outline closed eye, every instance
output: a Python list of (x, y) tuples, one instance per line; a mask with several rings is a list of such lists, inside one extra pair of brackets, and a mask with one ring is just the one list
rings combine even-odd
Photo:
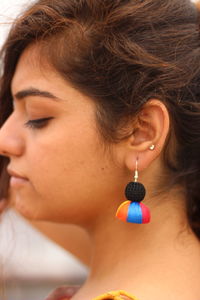
[(24, 126), (32, 129), (40, 129), (45, 127), (52, 118), (53, 120), (53, 117), (47, 117), (49, 118), (45, 118), (30, 120), (24, 124)]

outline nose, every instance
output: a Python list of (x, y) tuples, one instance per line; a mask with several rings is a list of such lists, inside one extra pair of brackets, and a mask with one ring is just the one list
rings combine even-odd
[(0, 129), (0, 155), (7, 156), (5, 157), (21, 156), (23, 152), (24, 146), (24, 141), (21, 132), (19, 124), (20, 124), (19, 120), (15, 114), (14, 111), (5, 122), (1, 128)]

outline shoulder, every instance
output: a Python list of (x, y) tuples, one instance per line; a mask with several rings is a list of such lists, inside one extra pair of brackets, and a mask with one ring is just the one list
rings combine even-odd
[[(61, 286), (55, 290), (46, 298), (43, 300), (70, 300), (75, 294), (78, 291), (79, 287), (77, 287)], [(119, 291), (114, 291), (108, 292), (100, 296), (96, 297), (93, 299), (91, 300), (139, 300), (134, 296), (125, 291), (121, 290), (117, 290)]]

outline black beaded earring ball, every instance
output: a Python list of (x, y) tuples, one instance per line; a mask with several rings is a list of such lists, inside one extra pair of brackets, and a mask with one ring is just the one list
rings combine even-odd
[(146, 192), (145, 188), (143, 184), (139, 182), (130, 182), (126, 187), (125, 191), (125, 195), (128, 201), (129, 200), (135, 202), (140, 202), (144, 199)]

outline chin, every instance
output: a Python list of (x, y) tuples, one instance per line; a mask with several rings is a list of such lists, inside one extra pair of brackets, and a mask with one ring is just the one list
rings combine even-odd
[(27, 201), (20, 199), (22, 198), (18, 195), (16, 195), (14, 200), (13, 202), (13, 206), (14, 208), (19, 214), (27, 219), (32, 220), (39, 220), (37, 215), (39, 214), (37, 213), (35, 207), (33, 210), (33, 207), (27, 203)]

